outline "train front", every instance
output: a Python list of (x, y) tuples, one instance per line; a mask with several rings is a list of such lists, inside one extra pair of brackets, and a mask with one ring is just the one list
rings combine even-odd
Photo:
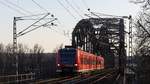
[(70, 73), (74, 73), (75, 72), (77, 68), (76, 59), (76, 49), (74, 48), (62, 48), (64, 49), (60, 49), (58, 52), (57, 59), (57, 71), (55, 72), (61, 73), (65, 73), (69, 74)]

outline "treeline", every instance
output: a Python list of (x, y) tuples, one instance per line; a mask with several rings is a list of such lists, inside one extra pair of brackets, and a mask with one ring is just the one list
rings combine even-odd
[[(55, 55), (57, 54), (53, 53), (44, 53), (43, 54), (44, 50), (40, 45), (36, 44), (32, 47), (34, 48), (28, 48), (28, 46), (22, 44), (18, 44), (18, 48), (17, 52), (18, 58), (18, 70), (19, 74), (35, 73), (36, 74), (36, 78), (40, 78), (40, 79), (44, 78), (48, 78), (49, 77), (54, 76), (55, 68)], [(0, 76), (9, 75), (15, 75), (16, 73), (16, 59), (14, 54), (13, 56), (13, 46), (10, 44), (9, 44), (5, 46), (5, 45), (1, 43), (0, 46)]]
[[(32, 47), (34, 48), (30, 48), (26, 45), (24, 45), (20, 43), (17, 45), (17, 52), (20, 53), (43, 53), (44, 52), (44, 48), (43, 50), (42, 46), (38, 45), (40, 44), (36, 44)], [(4, 45), (3, 43), (0, 43), (0, 53), (13, 53), (13, 45), (11, 44)]]

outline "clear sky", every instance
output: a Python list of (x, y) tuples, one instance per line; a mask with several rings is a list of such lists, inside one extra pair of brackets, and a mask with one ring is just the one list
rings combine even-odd
[[(55, 30), (53, 30), (46, 28), (44, 28), (42, 27), (34, 31), (23, 36), (18, 38), (18, 42), (21, 43), (25, 44), (31, 47), (35, 44), (37, 43), (44, 47), (44, 48), (46, 52), (50, 52), (57, 46), (63, 43), (64, 45), (68, 45), (71, 44), (70, 38), (67, 38), (67, 37), (63, 35), (64, 31), (69, 31), (70, 35), (77, 22), (82, 19), (80, 16), (80, 15), (84, 17), (82, 18), (87, 18), (87, 17), (83, 15), (89, 12), (86, 10), (90, 7), (91, 11), (96, 12), (121, 16), (124, 15), (130, 15), (135, 16), (137, 13), (139, 9), (140, 8), (136, 5), (132, 3), (129, 3), (129, 0), (33, 0), (35, 1), (41, 6), (45, 9), (39, 7), (31, 0), (0, 0), (0, 42), (5, 44), (12, 43), (13, 17), (16, 16), (16, 17), (21, 16), (35, 14), (37, 14), (47, 12), (44, 9), (55, 15), (54, 16), (60, 21), (57, 21), (53, 22), (59, 26), (55, 27), (50, 27)], [(20, 30), (25, 28), (31, 24), (33, 22), (29, 21), (18, 21), (17, 24), (17, 29)], [(70, 11), (73, 16), (72, 16), (67, 12), (65, 8)], [(62, 7), (62, 6), (58, 1), (60, 1), (65, 7), (66, 8)], [(20, 12), (14, 10), (18, 9)], [(28, 11), (29, 12), (25, 12), (24, 10)], [(16, 6), (12, 5), (14, 4), (18, 6)], [(73, 7), (73, 8), (71, 7), (72, 5)], [(19, 6), (20, 8), (17, 7)]]

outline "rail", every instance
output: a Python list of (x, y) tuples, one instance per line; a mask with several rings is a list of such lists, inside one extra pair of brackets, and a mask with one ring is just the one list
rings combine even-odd
[(117, 76), (117, 69), (104, 69), (106, 70), (102, 70), (89, 74), (80, 75), (74, 76), (69, 76), (57, 78), (46, 80), (41, 81), (37, 81), (36, 84), (81, 84), (90, 83), (94, 84), (99, 82), (105, 79), (114, 78)]

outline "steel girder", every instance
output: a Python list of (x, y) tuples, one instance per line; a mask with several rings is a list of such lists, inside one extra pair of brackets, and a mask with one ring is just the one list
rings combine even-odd
[(77, 23), (77, 24), (74, 29), (72, 33), (72, 46), (76, 48), (80, 48), (85, 51), (90, 52), (94, 54), (100, 55), (104, 56), (105, 62), (105, 66), (108, 67), (113, 67), (115, 66), (121, 68), (123, 70), (125, 63), (125, 59), (126, 55), (125, 52), (126, 54), (124, 43), (125, 45), (125, 41), (124, 24), (124, 20), (121, 18), (91, 18), (87, 19), (83, 19)]

